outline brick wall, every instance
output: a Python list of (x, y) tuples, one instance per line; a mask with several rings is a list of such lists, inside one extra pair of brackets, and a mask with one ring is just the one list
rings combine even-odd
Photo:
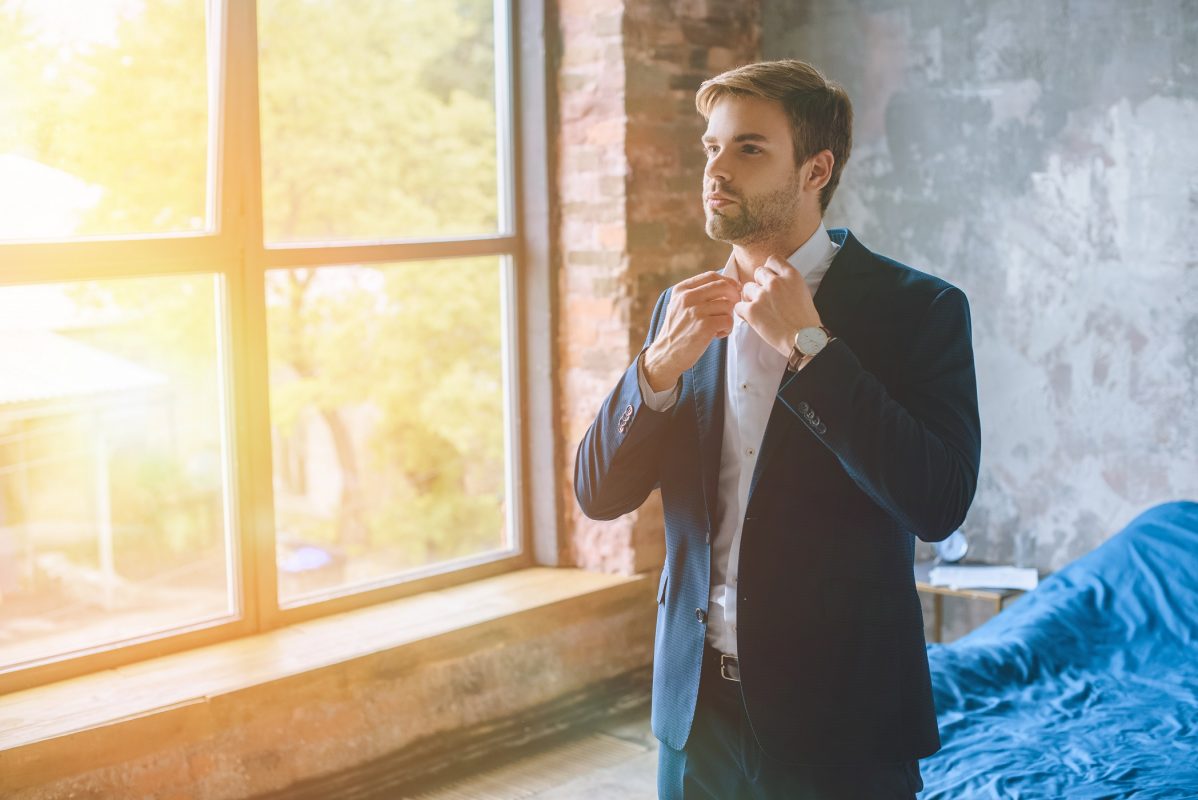
[(660, 502), (656, 492), (637, 512), (611, 522), (593, 522), (581, 514), (572, 491), (576, 448), (602, 401), (643, 345), (650, 313), (660, 292), (684, 277), (723, 265), (728, 248), (705, 237), (700, 194), (703, 160), (698, 141), (705, 124), (694, 108), (694, 93), (701, 81), (725, 69), (760, 58), (760, 4), (727, 0), (643, 0), (604, 4), (566, 0), (559, 2), (559, 113), (557, 137), (559, 344), (559, 387), (565, 443), (561, 451), (565, 517), (564, 563), (626, 575), (660, 566), (665, 555)]

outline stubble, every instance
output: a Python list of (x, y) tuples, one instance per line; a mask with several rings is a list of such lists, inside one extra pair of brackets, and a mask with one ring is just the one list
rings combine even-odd
[(730, 213), (706, 208), (706, 233), (711, 239), (741, 246), (754, 244), (784, 235), (793, 223), (799, 211), (800, 178), (797, 174), (792, 181), (777, 191), (761, 195), (733, 197), (738, 202), (730, 208)]

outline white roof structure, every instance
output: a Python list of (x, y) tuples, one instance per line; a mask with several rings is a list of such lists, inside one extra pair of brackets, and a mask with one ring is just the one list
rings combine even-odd
[(82, 215), (98, 203), (104, 192), (103, 188), (89, 183), (69, 173), (21, 156), (9, 153), (0, 155), (0, 239), (30, 239), (57, 238), (74, 235)]
[(169, 383), (167, 376), (121, 357), (50, 331), (15, 330), (3, 332), (0, 342), (0, 406), (72, 399), (84, 399), (100, 395), (161, 387)]

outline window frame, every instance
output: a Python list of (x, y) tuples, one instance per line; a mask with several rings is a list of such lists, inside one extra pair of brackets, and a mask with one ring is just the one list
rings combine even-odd
[[(456, 585), (533, 565), (556, 566), (560, 563), (557, 426), (543, 423), (555, 417), (552, 283), (550, 279), (548, 104), (545, 51), (545, 7), (539, 0), (494, 0), (497, 134), (499, 153), (499, 233), (481, 236), (315, 244), (265, 244), (263, 237), (256, 3), (240, 0), (206, 0), (209, 87), (209, 231), (194, 233), (0, 243), (0, 286), (167, 275), (217, 274), (223, 303), (222, 352), (229, 452), (227, 501), (234, 615), (55, 656), (29, 664), (0, 669), (0, 694), (261, 632), (309, 619)], [(462, 559), (416, 573), (417, 577), (386, 581), (299, 604), (280, 605), (277, 591), (265, 293), (266, 271), (281, 268), (356, 265), (495, 255), (504, 274), (505, 396), (508, 524), (517, 545), (516, 553)], [(530, 475), (553, 475), (552, 481), (525, 480)]]

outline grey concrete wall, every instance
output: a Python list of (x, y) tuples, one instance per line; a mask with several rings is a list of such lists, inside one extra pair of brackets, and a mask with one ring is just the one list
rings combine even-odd
[[(1141, 510), (1163, 500), (1198, 497), (1198, 18), (1193, 0), (966, 2), (951, 0), (800, 2), (764, 0), (764, 57), (809, 60), (846, 86), (856, 106), (855, 148), (827, 218), (828, 225), (848, 225), (868, 247), (960, 285), (971, 299), (983, 429), (983, 468), (977, 498), (965, 526), (978, 556), (1053, 570), (1094, 548)], [(974, 622), (948, 601), (949, 639)]]

